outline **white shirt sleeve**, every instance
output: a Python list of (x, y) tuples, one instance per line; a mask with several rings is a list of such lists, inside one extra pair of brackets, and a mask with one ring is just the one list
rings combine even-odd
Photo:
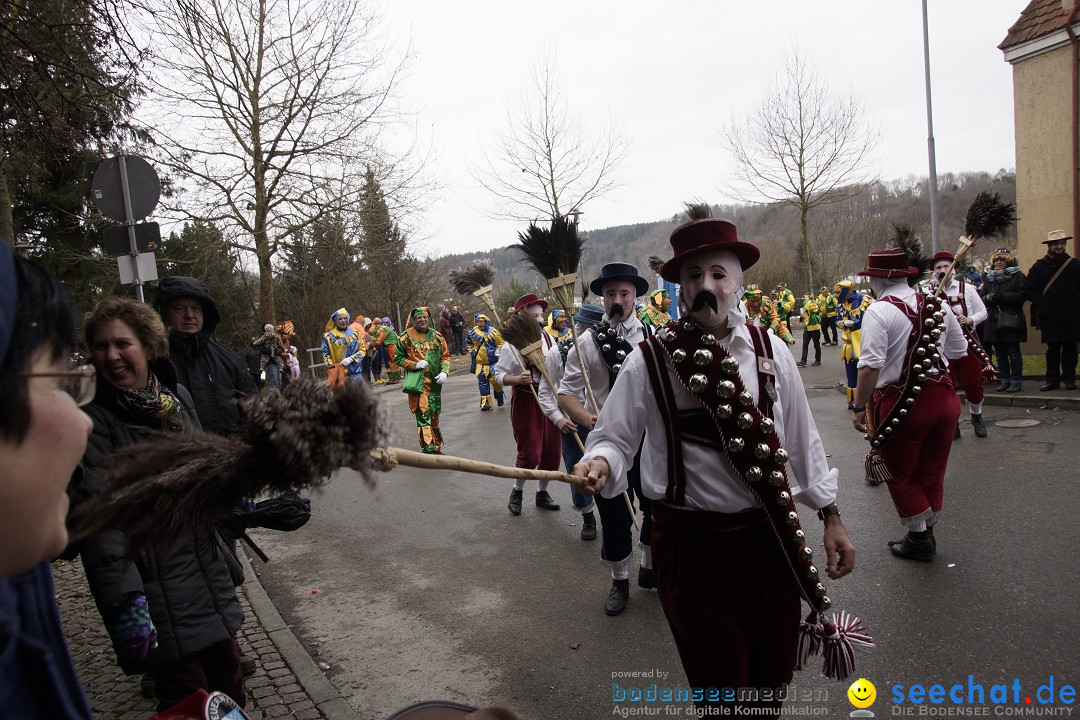
[(519, 374), (521, 371), (521, 366), (517, 361), (518, 352), (509, 343), (505, 343), (500, 349), (497, 362), (491, 371), (497, 382), (501, 385), (505, 385), (504, 379), (507, 374)]
[[(565, 417), (559, 406), (555, 393), (547, 382), (542, 382), (539, 389), (538, 398), (540, 406), (545, 415), (552, 423), (556, 424)], [(548, 375), (555, 387), (559, 388), (563, 367), (561, 354), (556, 347), (553, 352), (549, 352), (545, 358), (545, 365)]]
[(941, 346), (941, 354), (948, 360), (963, 358), (968, 352), (967, 340), (956, 317), (947, 304), (941, 304), (945, 321), (945, 330), (940, 340)]
[(610, 473), (601, 495), (606, 498), (614, 497), (627, 489), (627, 471), (631, 468), (644, 432), (647, 417), (658, 418), (658, 412), (644, 412), (644, 401), (649, 384), (641, 354), (633, 354), (627, 358), (603, 407), (595, 428), (589, 432), (583, 460), (603, 457), (609, 465)]
[(968, 311), (968, 315), (972, 320), (975, 326), (979, 325), (987, 319), (988, 313), (984, 302), (976, 289), (971, 285), (965, 282), (965, 299)]
[(861, 328), (861, 347), (858, 362), (858, 368), (867, 367), (873, 369), (881, 369), (884, 365), (887, 357), (888, 345), (888, 328), (887, 317), (883, 314), (888, 310), (896, 310), (887, 303), (882, 302), (871, 304), (863, 313)]

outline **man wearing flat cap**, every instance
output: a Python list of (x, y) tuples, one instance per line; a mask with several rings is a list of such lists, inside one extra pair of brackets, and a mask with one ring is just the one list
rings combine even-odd
[[(585, 406), (580, 398), (589, 398), (585, 382), (587, 377), (598, 410), (602, 412), (611, 390), (626, 361), (636, 350), (638, 343), (652, 335), (652, 327), (642, 324), (635, 311), (635, 300), (649, 292), (649, 282), (639, 275), (636, 266), (614, 261), (602, 267), (600, 277), (590, 283), (591, 292), (601, 297), (605, 313), (602, 321), (579, 339), (578, 349), (570, 349), (559, 391), (559, 400), (573, 422), (587, 431), (594, 429), (598, 416), (591, 405)], [(620, 615), (626, 608), (629, 598), (629, 569), (633, 554), (633, 523), (628, 498), (636, 494), (640, 499), (643, 519), (640, 530), (641, 557), (637, 585), (646, 589), (655, 589), (650, 542), (651, 519), (646, 500), (640, 493), (638, 445), (634, 447), (629, 464), (627, 496), (596, 497), (602, 528), (601, 559), (611, 568), (612, 584), (605, 602), (605, 612), (609, 615)]]
[[(818, 511), (824, 525), (825, 560), (829, 576), (839, 578), (852, 570), (855, 550), (844, 529), (836, 506), (837, 470), (829, 468), (795, 362), (784, 341), (748, 322), (741, 305), (743, 271), (759, 259), (757, 247), (739, 240), (734, 224), (711, 216), (706, 206), (691, 206), (688, 221), (673, 231), (670, 240), (675, 255), (659, 269), (663, 279), (680, 283), (680, 320), (666, 325), (627, 358), (574, 474), (587, 478), (586, 490), (610, 499), (627, 486), (627, 469), (641, 443), (642, 491), (652, 502), (652, 552), (660, 599), (691, 687), (754, 688), (760, 695), (724, 704), (778, 711), (783, 702), (772, 691), (790, 682), (797, 663), (801, 627), (817, 627), (817, 614), (830, 605), (800, 523), (796, 502)], [(813, 612), (800, 624), (800, 600), (806, 600)]]
[(1067, 254), (1066, 243), (1073, 238), (1061, 230), (1050, 231), (1044, 243), (1047, 247), (1047, 254), (1035, 262), (1027, 274), (1029, 298), (1033, 305), (1046, 349), (1046, 382), (1039, 390), (1046, 391), (1057, 390), (1063, 383), (1065, 391), (1076, 389), (1077, 343), (1080, 338), (1080, 262)]

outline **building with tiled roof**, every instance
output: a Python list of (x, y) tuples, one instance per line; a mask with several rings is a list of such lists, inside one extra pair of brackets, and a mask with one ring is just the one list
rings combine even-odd
[[(1014, 106), (1019, 260), (1025, 269), (1046, 251), (1042, 242), (1050, 230), (1063, 229), (1075, 238), (1080, 234), (1080, 136), (1077, 131), (1080, 126), (1080, 44), (1080, 0), (1031, 0), (998, 46), (1013, 69)], [(1077, 256), (1077, 241), (1073, 239), (1070, 254)]]

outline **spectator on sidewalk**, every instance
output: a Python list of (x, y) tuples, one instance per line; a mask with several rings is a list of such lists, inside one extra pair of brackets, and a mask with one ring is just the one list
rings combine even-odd
[(1008, 248), (998, 248), (992, 257), (993, 269), (989, 272), (981, 293), (988, 312), (988, 317), (984, 324), (986, 342), (993, 344), (998, 363), (998, 392), (1020, 392), (1023, 369), (1023, 360), (1019, 344), (1027, 340), (1027, 325), (1023, 312), (1023, 306), (1027, 292), (1027, 278), (1018, 266), (1016, 259)]
[(262, 384), (262, 359), (264, 352), (261, 348), (257, 347), (250, 342), (245, 348), (241, 355), (241, 359), (246, 367), (249, 376), (257, 388), (261, 388)]
[(70, 361), (75, 345), (75, 307), (59, 283), (40, 267), (13, 255), (10, 245), (0, 241), (0, 464), (4, 469), (0, 479), (0, 645), (0, 712), (4, 717), (90, 720), (94, 717), (84, 694), (63, 633), (49, 561), (61, 553), (69, 540), (65, 523), (69, 502), (66, 490), (84, 450), (93, 423), (79, 408), (93, 397), (95, 378), (92, 369), (72, 367)]
[(265, 374), (268, 392), (274, 392), (280, 388), (281, 382), (281, 357), (284, 352), (284, 346), (280, 336), (271, 323), (265, 323), (263, 327), (263, 333), (252, 340), (252, 344), (260, 349), (260, 357), (261, 369)]
[(1063, 382), (1065, 391), (1076, 389), (1077, 343), (1080, 338), (1080, 262), (1069, 256), (1066, 250), (1066, 241), (1073, 239), (1061, 230), (1050, 231), (1044, 243), (1047, 247), (1047, 254), (1035, 262), (1028, 272), (1028, 299), (1033, 303), (1033, 317), (1037, 317), (1042, 341), (1046, 346), (1046, 380), (1040, 391), (1055, 391)]
[(465, 326), (466, 319), (459, 310), (458, 306), (454, 305), (451, 309), (451, 312), (449, 317), (451, 330), (453, 338), (453, 355), (463, 355), (466, 353)]

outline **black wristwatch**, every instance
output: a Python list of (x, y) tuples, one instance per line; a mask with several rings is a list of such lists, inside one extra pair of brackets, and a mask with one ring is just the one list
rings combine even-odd
[(858, 414), (858, 413), (862, 413), (866, 411), (866, 406), (864, 405), (860, 407), (852, 407), (852, 412)]
[(831, 502), (830, 504), (818, 510), (817, 515), (820, 520), (824, 522), (826, 517), (834, 515), (839, 516), (840, 512), (836, 504)]

